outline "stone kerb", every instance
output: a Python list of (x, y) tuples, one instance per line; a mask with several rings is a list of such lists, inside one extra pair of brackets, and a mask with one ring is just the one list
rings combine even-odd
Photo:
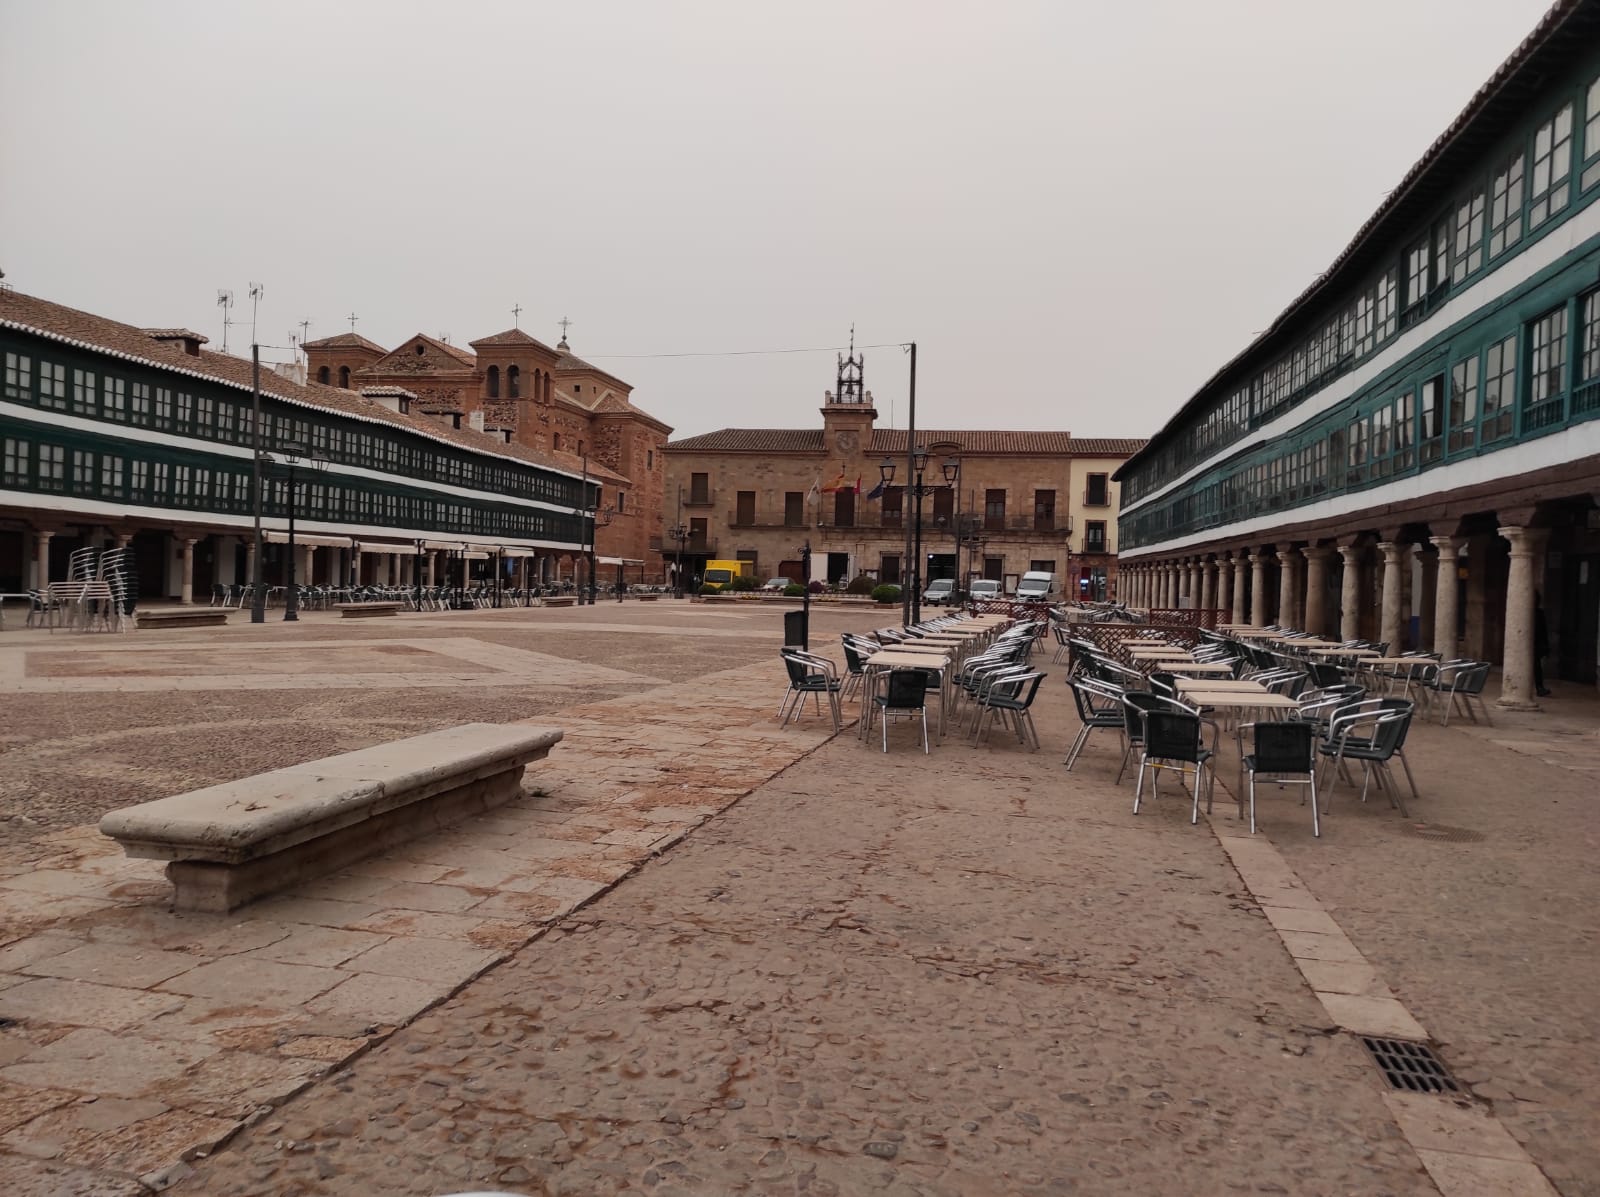
[(474, 723), (290, 767), (107, 813), (99, 823), (102, 833), (120, 842), (128, 856), (169, 861), (167, 873), (176, 888), (176, 909), (222, 911), (330, 872), (471, 815), (485, 812), (519, 795), (525, 764), (543, 758), (563, 736), (561, 729)]

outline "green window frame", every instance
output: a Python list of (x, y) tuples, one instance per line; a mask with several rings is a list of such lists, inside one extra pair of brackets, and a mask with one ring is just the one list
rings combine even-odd
[(72, 372), (71, 396), (69, 410), (75, 414), (95, 414), (96, 406), (95, 402), (96, 376), (92, 371), (74, 368)]
[(173, 421), (173, 391), (169, 388), (158, 386), (155, 390), (154, 426), (158, 428), (171, 428)]
[(1566, 207), (1570, 192), (1569, 186), (1573, 146), (1573, 104), (1568, 102), (1536, 130), (1529, 186), (1529, 229), (1535, 228)]
[(37, 472), (36, 477), (39, 488), (46, 491), (63, 492), (66, 488), (66, 450), (62, 445), (38, 444), (36, 448)]
[(1417, 389), (1418, 444), (1420, 463), (1425, 466), (1440, 459), (1443, 453), (1444, 409), (1444, 375), (1438, 375), (1421, 381)]
[(29, 355), (6, 352), (4, 359), (4, 397), (28, 401), (33, 399), (33, 379), (32, 360)]
[(1475, 449), (1477, 441), (1479, 399), (1481, 395), (1481, 363), (1477, 354), (1454, 364), (1452, 368), (1449, 404), (1448, 451), (1453, 455)]
[(1513, 333), (1485, 348), (1481, 398), (1482, 412), (1480, 419), (1480, 444), (1485, 445), (1510, 436), (1513, 432), (1516, 404), (1517, 334)]
[(1486, 204), (1484, 191), (1480, 189), (1458, 202), (1455, 211), (1451, 252), (1450, 278), (1453, 284), (1458, 284), (1479, 271), (1483, 264)]
[(100, 492), (103, 498), (121, 499), (125, 497), (124, 483), (125, 471), (125, 462), (122, 457), (111, 454), (102, 454), (100, 461)]
[(102, 375), (101, 410), (104, 417), (110, 420), (125, 422), (128, 418), (127, 403), (127, 382), (123, 379)]
[(132, 384), (131, 407), (131, 417), (134, 423), (142, 425), (149, 423), (151, 407), (151, 389), (149, 384), (136, 382)]
[(1520, 241), (1523, 229), (1522, 224), (1526, 155), (1525, 150), (1519, 149), (1498, 166), (1492, 175), (1488, 256), (1492, 259), (1506, 252)]
[(1596, 77), (1586, 88), (1585, 110), (1586, 116), (1581, 163), (1580, 189), (1585, 190), (1600, 184), (1600, 77)]
[(6, 437), (3, 443), (3, 453), (0, 453), (0, 484), (12, 487), (23, 487), (28, 483), (30, 473), (31, 443), (20, 438)]
[(62, 410), (67, 410), (67, 370), (63, 364), (41, 361), (39, 372), (39, 402), (41, 407)]

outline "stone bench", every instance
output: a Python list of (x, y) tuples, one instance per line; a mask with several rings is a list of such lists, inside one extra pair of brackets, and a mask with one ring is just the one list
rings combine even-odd
[(135, 617), (137, 628), (159, 628), (226, 625), (229, 613), (226, 608), (203, 606), (137, 611)]
[(385, 601), (372, 601), (370, 602), (343, 603), (335, 604), (335, 608), (340, 611), (342, 618), (359, 618), (396, 615), (402, 608), (401, 602)]
[(542, 605), (548, 607), (569, 607), (574, 605), (576, 601), (575, 596), (557, 596), (555, 597), (547, 597), (542, 600)]
[(653, 602), (658, 600), (660, 596), (656, 594), (640, 594), (633, 597), (639, 601), (644, 602)]
[(519, 795), (525, 764), (545, 758), (564, 733), (557, 728), (472, 723), (245, 778), (110, 812), (100, 821), (100, 832), (119, 841), (128, 856), (169, 861), (166, 874), (175, 886), (175, 909), (219, 912), (324, 875), (465, 818), (487, 811)]

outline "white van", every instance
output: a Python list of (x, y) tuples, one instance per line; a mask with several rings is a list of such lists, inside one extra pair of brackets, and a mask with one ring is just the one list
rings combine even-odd
[(975, 600), (980, 599), (996, 599), (1001, 597), (1001, 583), (997, 581), (984, 579), (977, 579), (971, 582), (969, 589), (969, 597)]
[(1056, 593), (1056, 577), (1054, 573), (1045, 571), (1031, 571), (1024, 574), (1016, 590), (1015, 596), (1018, 601), (1047, 601), (1053, 599)]

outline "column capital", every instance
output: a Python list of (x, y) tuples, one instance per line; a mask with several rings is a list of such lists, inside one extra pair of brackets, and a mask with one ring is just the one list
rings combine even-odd
[(1337, 545), (1338, 550), (1346, 565), (1351, 566), (1358, 564), (1361, 556), (1362, 546), (1356, 543)]
[(1511, 543), (1510, 555), (1533, 555), (1543, 548), (1550, 535), (1550, 529), (1538, 527), (1502, 526), (1497, 529), (1497, 534)]
[(199, 537), (181, 537), (182, 543), (191, 548), (198, 543), (201, 538)]
[(1465, 542), (1465, 538), (1452, 535), (1430, 537), (1430, 543), (1440, 553), (1456, 554)]
[(1380, 550), (1386, 564), (1399, 564), (1402, 552), (1408, 545), (1397, 541), (1385, 540), (1377, 543), (1376, 547)]
[(1260, 549), (1249, 555), (1249, 559), (1255, 564), (1260, 565), (1264, 565), (1271, 559), (1272, 555), (1266, 549)]
[(1294, 564), (1299, 556), (1299, 550), (1292, 548), (1286, 548), (1277, 551), (1276, 556), (1278, 560), (1282, 565), (1287, 566)]
[(1300, 551), (1308, 561), (1316, 560), (1323, 561), (1330, 559), (1334, 551), (1334, 546), (1315, 544), (1304, 546)]

